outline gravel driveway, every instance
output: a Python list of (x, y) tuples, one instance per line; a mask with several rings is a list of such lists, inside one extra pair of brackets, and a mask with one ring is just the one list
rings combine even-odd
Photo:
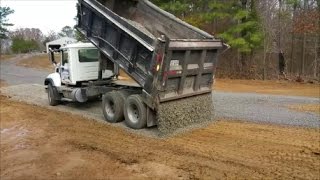
[(241, 119), (249, 121), (258, 122), (281, 124), (286, 125), (293, 125), (309, 127), (320, 127), (320, 116), (314, 113), (304, 112), (298, 112), (285, 107), (289, 105), (310, 104), (319, 104), (320, 102), (319, 98), (300, 97), (292, 96), (273, 95), (269, 95), (250, 93), (233, 93), (215, 92), (213, 98), (214, 100), (216, 116), (220, 118), (224, 118)]
[(0, 61), (0, 79), (4, 80), (7, 84), (11, 85), (26, 84), (43, 84), (45, 78), (49, 73), (48, 71), (35, 69), (31, 68), (28, 68), (16, 65), (18, 62), (24, 59), (39, 55), (40, 54), (28, 54), (24, 55), (20, 55), (12, 59), (8, 60)]
[[(319, 98), (297, 97), (293, 96), (267, 95), (251, 93), (236, 93), (214, 92), (213, 96), (213, 100), (215, 107), (215, 114), (217, 119), (225, 119), (242, 120), (255, 122), (268, 123), (309, 127), (320, 127), (320, 116), (314, 113), (302, 112), (298, 112), (285, 107), (289, 105), (300, 104), (319, 104), (320, 102)], [(43, 81), (49, 72), (29, 68), (21, 67), (14, 65), (22, 58), (18, 58), (15, 60), (1, 62), (1, 79), (5, 80), (10, 85), (16, 85), (7, 87), (1, 89), (1, 92), (10, 96), (18, 100), (25, 101), (32, 104), (49, 107), (47, 101), (47, 96), (42, 85)], [(100, 102), (89, 102), (91, 103), (81, 104), (70, 103), (53, 108), (63, 111), (67, 111), (103, 121), (103, 117), (101, 111)]]
[[(315, 104), (320, 103), (320, 100), (316, 98), (299, 97), (291, 96), (267, 95), (248, 93), (234, 93), (214, 92), (213, 97), (215, 108), (215, 114), (217, 119), (227, 119), (240, 120), (264, 123), (272, 123), (286, 125), (291, 125), (309, 127), (320, 127), (320, 116), (314, 113), (303, 112), (299, 112), (286, 108), (287, 105), (300, 104)], [(47, 102), (47, 94), (45, 93), (44, 86), (32, 84), (24, 84), (22, 85), (10, 86), (1, 89), (1, 92), (21, 101), (25, 101), (32, 104), (49, 107)], [(101, 109), (100, 102), (90, 102), (85, 104), (69, 103), (64, 103), (66, 104), (55, 107), (50, 107), (51, 108), (83, 115), (87, 117), (97, 119), (103, 122), (103, 117)]]

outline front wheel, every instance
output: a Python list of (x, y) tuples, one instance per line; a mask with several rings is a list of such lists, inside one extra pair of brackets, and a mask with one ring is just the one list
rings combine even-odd
[(49, 83), (48, 86), (48, 97), (49, 105), (54, 106), (58, 105), (59, 103), (60, 105), (60, 100), (59, 102), (57, 95), (58, 94), (57, 90), (53, 87), (51, 83)]
[(124, 112), (125, 118), (125, 122), (130, 128), (137, 129), (141, 129), (146, 127), (147, 123), (147, 111), (146, 106), (142, 100), (141, 96), (139, 95), (132, 95), (128, 97), (125, 103)]

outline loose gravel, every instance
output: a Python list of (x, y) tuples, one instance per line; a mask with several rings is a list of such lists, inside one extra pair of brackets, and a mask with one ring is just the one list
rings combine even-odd
[[(79, 103), (67, 103), (54, 107), (48, 105), (47, 96), (43, 85), (22, 84), (13, 86), (4, 87), (0, 89), (1, 93), (11, 97), (15, 100), (22, 101), (27, 103), (65, 112), (78, 115), (113, 126), (122, 128), (129, 132), (155, 138), (173, 136), (196, 128), (203, 127), (214, 122), (210, 116), (210, 108), (214, 102), (215, 112), (215, 119), (224, 119), (241, 120), (255, 122), (308, 127), (320, 127), (320, 116), (314, 113), (304, 112), (298, 112), (287, 108), (287, 105), (302, 104), (315, 104), (320, 103), (319, 98), (314, 98), (286, 96), (266, 95), (247, 93), (232, 93), (214, 92), (213, 94), (196, 97), (195, 102), (188, 98), (179, 103), (174, 101), (165, 103), (161, 108), (161, 112), (166, 111), (160, 117), (159, 131), (156, 127), (139, 130), (134, 130), (127, 127), (123, 122), (114, 124), (107, 123), (104, 119), (101, 107), (101, 101), (96, 101), (88, 102), (83, 104)], [(167, 123), (161, 122), (170, 116), (174, 118)], [(174, 117), (173, 112), (177, 112), (185, 118)], [(190, 119), (191, 116), (198, 117), (199, 120)], [(190, 123), (191, 125), (184, 128), (178, 128)], [(184, 111), (187, 107), (189, 111)], [(201, 114), (198, 112), (208, 112)]]
[(320, 117), (318, 114), (309, 112), (298, 112), (287, 108), (288, 105), (313, 104), (320, 104), (320, 98), (315, 98), (292, 96), (274, 95), (270, 95), (250, 93), (235, 93), (215, 92), (213, 95), (213, 100), (216, 104), (215, 106), (215, 110), (217, 118), (226, 118), (243, 120), (260, 123), (267, 123), (296, 126), (313, 127), (320, 127)]
[(213, 120), (213, 115), (214, 115), (213, 111), (212, 94), (210, 93), (208, 94), (200, 95), (181, 99), (167, 102), (160, 104), (159, 109), (157, 114), (158, 126), (159, 131), (163, 134), (167, 134), (172, 133), (177, 130), (182, 129), (191, 125), (198, 124)]
[(130, 20), (125, 18), (121, 18), (124, 20), (128, 22), (128, 23), (136, 28), (142, 32), (146, 35), (153, 39), (156, 39), (156, 37), (150, 32), (141, 24), (135, 21)]

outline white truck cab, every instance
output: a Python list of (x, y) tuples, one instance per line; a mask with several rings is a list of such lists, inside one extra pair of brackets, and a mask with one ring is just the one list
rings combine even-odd
[[(54, 84), (56, 86), (61, 86), (61, 84), (72, 85), (77, 85), (77, 83), (94, 80), (98, 80), (99, 59), (98, 61), (99, 52), (97, 48), (93, 44), (89, 43), (77, 43), (75, 44), (70, 44), (66, 46), (59, 49), (60, 56), (61, 58), (59, 63), (56, 63), (56, 72), (47, 76), (53, 80)], [(108, 71), (103, 72), (103, 77), (108, 77), (112, 76), (112, 72)], [(51, 58), (54, 59), (54, 53), (51, 53)], [(61, 81), (61, 83), (58, 82)]]
[[(99, 74), (99, 51), (93, 44), (89, 43), (78, 43), (74, 44), (70, 44), (61, 48), (57, 50), (50, 50), (50, 58), (53, 64), (55, 64), (55, 72), (48, 75), (44, 83), (47, 87), (49, 102), (52, 105), (57, 105), (59, 101), (64, 99), (79, 102), (86, 102), (90, 96), (95, 96), (100, 94), (97, 92), (92, 93), (87, 93), (85, 88), (89, 82), (98, 80)], [(114, 72), (108, 70), (102, 71), (102, 79), (106, 79), (114, 77)], [(55, 56), (58, 52), (60, 55), (60, 59), (56, 61)]]

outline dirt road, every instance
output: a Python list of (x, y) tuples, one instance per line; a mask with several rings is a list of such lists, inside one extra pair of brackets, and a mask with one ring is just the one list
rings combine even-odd
[(206, 128), (196, 130), (186, 134), (166, 139), (158, 139), (141, 136), (107, 125), (85, 119), (79, 116), (70, 116), (70, 114), (16, 102), (1, 96), (1, 179), (85, 179), (130, 178), (134, 179), (153, 178), (187, 179), (204, 178), (210, 179), (233, 178), (276, 178), (287, 179), (292, 178), (315, 179), (320, 176), (319, 170), (320, 160), (319, 129), (288, 128), (274, 126), (225, 121), (219, 121)]
[(13, 85), (29, 83), (33, 84), (35, 83), (39, 84), (43, 84), (44, 78), (48, 75), (49, 71), (47, 70), (41, 70), (32, 68), (28, 68), (16, 65), (22, 60), (30, 58), (30, 57), (39, 56), (39, 54), (26, 54), (24, 55), (19, 55), (7, 60), (1, 61), (0, 62), (0, 78), (5, 81), (8, 85)]
[[(319, 127), (319, 115), (312, 113), (298, 112), (288, 109), (287, 105), (298, 103), (307, 104), (313, 102), (317, 103), (319, 99), (281, 97), (252, 94), (220, 93), (214, 94), (216, 111), (220, 113), (220, 120), (206, 127), (165, 139), (154, 138), (155, 133), (154, 129), (136, 131), (128, 129), (121, 123), (113, 125), (104, 123), (99, 102), (92, 102), (84, 105), (74, 104), (67, 104), (53, 108), (47, 106), (47, 99), (42, 86), (29, 84), (10, 87), (13, 98), (9, 99), (0, 95), (0, 118), (1, 122), (0, 141), (1, 148), (0, 161), (0, 179), (103, 179), (116, 178), (147, 179), (151, 178), (160, 179), (192, 179), (201, 178), (212, 179), (233, 178), (244, 179), (251, 178), (290, 179), (294, 178), (305, 179), (317, 179), (320, 175), (319, 169), (320, 163), (320, 145), (319, 128), (299, 128), (256, 124), (222, 119), (228, 115), (239, 117), (243, 115), (251, 116), (255, 114), (253, 120), (259, 122), (271, 117), (278, 120), (275, 116), (282, 119), (279, 123), (302, 122), (314, 127)], [(7, 77), (0, 84), (5, 85), (28, 83), (42, 83), (43, 77), (47, 72), (15, 66), (16, 62), (4, 66), (1, 62), (1, 77)], [(277, 116), (277, 110), (274, 116), (261, 113), (263, 111), (269, 112), (277, 109), (290, 115), (285, 117)], [(33, 104), (37, 104), (43, 107), (18, 102), (11, 99), (24, 101)], [(18, 76), (10, 72), (24, 73)], [(97, 120), (95, 121), (84, 118), (83, 116)], [(303, 115), (301, 120), (297, 114)], [(289, 118), (295, 116), (294, 121)]]
[[(320, 100), (317, 98), (297, 97), (291, 96), (283, 96), (265, 95), (249, 93), (234, 93), (214, 92), (213, 96), (213, 100), (215, 108), (215, 116), (220, 119), (235, 119), (254, 122), (265, 123), (311, 127), (320, 127), (320, 115), (316, 113), (302, 112), (289, 108), (289, 105), (314, 104), (319, 104)], [(47, 95), (44, 90), (45, 88), (40, 85), (30, 85), (26, 84), (26, 85), (11, 86), (6, 88), (1, 89), (1, 92), (19, 100), (45, 107), (51, 108), (48, 104)], [(52, 108), (73, 113), (96, 119), (102, 121), (104, 120), (101, 110), (101, 102), (99, 101), (82, 104), (72, 103), (66, 103), (63, 105)], [(153, 135), (158, 132), (146, 130), (141, 131), (148, 135)], [(116, 125), (126, 128), (126, 125), (122, 124)]]

